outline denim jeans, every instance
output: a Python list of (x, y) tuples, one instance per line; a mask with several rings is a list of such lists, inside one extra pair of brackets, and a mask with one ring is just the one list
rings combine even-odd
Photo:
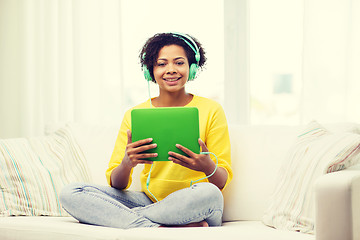
[(71, 215), (82, 223), (126, 229), (140, 227), (158, 227), (162, 225), (183, 225), (191, 223), (200, 222), (204, 220), (211, 226), (220, 226), (222, 222), (223, 204), (223, 197), (221, 191), (214, 185), (210, 183), (199, 183), (187, 188), (174, 192), (161, 201), (154, 203), (142, 192), (123, 190), (119, 190), (112, 187), (81, 183), (75, 183), (67, 186), (63, 189), (60, 195), (60, 199), (64, 209)]

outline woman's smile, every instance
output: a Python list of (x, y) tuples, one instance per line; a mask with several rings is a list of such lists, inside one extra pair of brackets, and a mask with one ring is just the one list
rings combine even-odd
[(172, 86), (174, 86), (178, 84), (180, 79), (182, 78), (180, 77), (176, 77), (178, 78), (163, 78), (167, 85)]
[(180, 77), (176, 77), (178, 78), (164, 78), (165, 81), (172, 82), (176, 81), (180, 79)]

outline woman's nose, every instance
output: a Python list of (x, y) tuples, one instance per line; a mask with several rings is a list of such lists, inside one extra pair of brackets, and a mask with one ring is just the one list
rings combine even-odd
[(168, 64), (167, 73), (172, 74), (177, 72), (176, 69), (177, 68), (173, 65), (175, 64)]

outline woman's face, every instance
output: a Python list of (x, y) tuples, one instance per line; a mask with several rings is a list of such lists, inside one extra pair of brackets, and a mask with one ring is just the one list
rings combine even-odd
[(189, 73), (189, 65), (185, 50), (181, 46), (177, 45), (169, 45), (163, 47), (159, 52), (157, 60), (154, 65), (153, 72), (155, 80), (159, 86), (160, 90), (161, 91), (176, 92), (183, 89), (188, 79)]

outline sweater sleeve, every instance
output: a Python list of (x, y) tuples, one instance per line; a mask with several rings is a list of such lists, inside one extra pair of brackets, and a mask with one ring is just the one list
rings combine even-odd
[[(217, 104), (217, 107), (213, 108), (211, 114), (209, 114), (209, 118), (207, 124), (208, 124), (206, 132), (206, 139), (205, 143), (208, 148), (210, 152), (214, 153), (218, 159), (218, 166), (226, 170), (228, 174), (227, 180), (225, 185), (223, 189), (225, 189), (232, 179), (233, 175), (231, 164), (231, 150), (230, 139), (228, 130), (228, 126), (224, 110), (223, 109), (220, 104)], [(217, 160), (211, 155), (210, 155), (214, 162)]]
[[(119, 165), (120, 165), (123, 158), (125, 154), (125, 151), (127, 143), (127, 130), (131, 129), (131, 120), (130, 111), (127, 111), (125, 114), (121, 124), (119, 132), (116, 140), (114, 149), (111, 158), (109, 162), (108, 168), (106, 171), (106, 175), (107, 181), (110, 186), (112, 186), (111, 179), (111, 175), (113, 170)], [(130, 176), (128, 184), (126, 188), (129, 188), (131, 184), (132, 180), (132, 174), (133, 170), (132, 169)]]

